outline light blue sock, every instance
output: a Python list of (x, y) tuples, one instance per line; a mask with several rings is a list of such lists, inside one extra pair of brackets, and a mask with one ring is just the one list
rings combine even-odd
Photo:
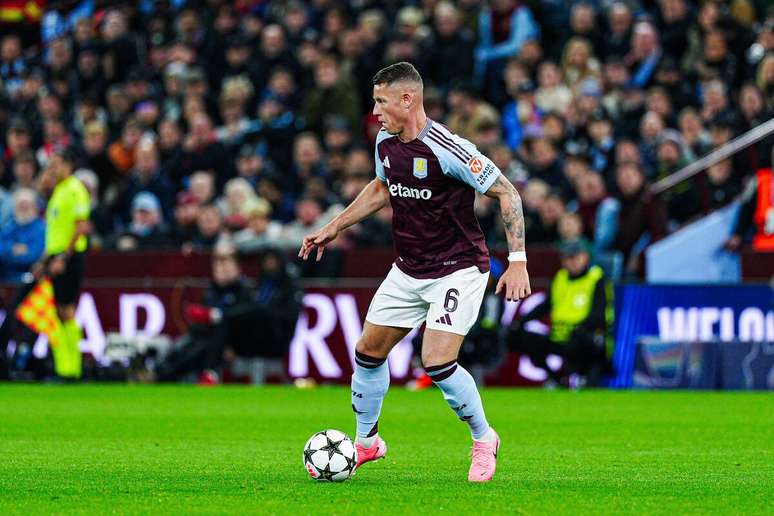
[(487, 433), (490, 428), (484, 412), (482, 402), (475, 381), (468, 371), (458, 365), (455, 360), (447, 363), (436, 366), (427, 367), (426, 372), (437, 386), (441, 389), (448, 404), (456, 413), (458, 417), (469, 425), (473, 439), (482, 439)]
[(383, 400), (389, 388), (390, 376), (389, 369), (386, 359), (376, 358), (356, 352), (355, 363), (355, 370), (351, 381), (352, 399), (352, 408), (356, 415), (357, 427), (356, 432), (359, 441), (369, 442), (369, 438), (373, 438), (378, 431), (378, 421)]

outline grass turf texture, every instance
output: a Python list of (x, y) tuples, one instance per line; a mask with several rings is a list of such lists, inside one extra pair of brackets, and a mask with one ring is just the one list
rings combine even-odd
[(396, 514), (441, 512), (453, 514), (660, 513), (771, 513), (774, 493), (774, 398), (771, 394), (646, 392), (559, 392), (487, 389), (483, 394), (488, 415), (503, 439), (495, 481), (480, 486), (467, 483), (469, 435), (465, 424), (458, 422), (436, 389), (414, 394), (395, 387), (388, 395), (382, 416), (382, 434), (390, 445), (387, 459), (364, 466), (353, 479), (339, 485), (311, 481), (302, 467), (302, 445), (314, 431), (335, 427), (352, 435), (354, 423), (347, 388), (325, 388), (303, 391), (290, 388), (199, 388), (191, 386), (37, 386), (0, 385), (0, 513), (69, 513)]

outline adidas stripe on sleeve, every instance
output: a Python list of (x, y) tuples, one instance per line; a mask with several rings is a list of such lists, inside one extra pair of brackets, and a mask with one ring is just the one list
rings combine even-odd
[(469, 185), (482, 194), (487, 191), (501, 173), (495, 164), (487, 157), (480, 152), (473, 143), (452, 133), (439, 124), (434, 124), (422, 140), (431, 148), (438, 158), (444, 174), (459, 180)]

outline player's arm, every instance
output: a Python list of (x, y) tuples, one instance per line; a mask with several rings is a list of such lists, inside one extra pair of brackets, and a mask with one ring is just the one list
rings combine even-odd
[(521, 200), (518, 191), (504, 175), (499, 174), (496, 180), (486, 191), (484, 195), (498, 200), (507, 238), (509, 250), (509, 267), (501, 277), (496, 288), (496, 294), (505, 288), (506, 299), (511, 300), (521, 299), (529, 295), (531, 291), (526, 264), (525, 226)]
[(375, 178), (362, 190), (352, 203), (321, 229), (309, 235), (305, 236), (298, 256), (306, 260), (314, 247), (317, 247), (316, 261), (320, 260), (327, 244), (336, 238), (339, 232), (361, 221), (389, 204), (389, 191), (386, 183), (379, 178)]

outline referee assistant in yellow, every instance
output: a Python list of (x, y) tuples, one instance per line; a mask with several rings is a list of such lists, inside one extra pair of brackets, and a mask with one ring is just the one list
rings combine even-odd
[(85, 253), (88, 243), (87, 235), (90, 231), (90, 200), (88, 191), (80, 181), (72, 175), (74, 166), (74, 157), (70, 150), (62, 148), (55, 151), (50, 159), (47, 172), (55, 178), (56, 184), (46, 209), (45, 254), (34, 270), (36, 276), (47, 273), (51, 277), (58, 316), (61, 322), (59, 344), (56, 349), (52, 349), (56, 372), (61, 378), (78, 379), (81, 375), (81, 357), (79, 345), (83, 335), (75, 320), (75, 310), (85, 269)]

